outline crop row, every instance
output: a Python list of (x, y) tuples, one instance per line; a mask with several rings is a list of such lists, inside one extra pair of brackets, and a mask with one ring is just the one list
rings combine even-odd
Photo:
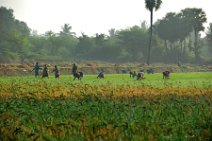
[(212, 89), (187, 88), (167, 87), (160, 88), (143, 86), (121, 85), (123, 86), (103, 85), (93, 85), (77, 83), (78, 84), (64, 83), (47, 83), (43, 81), (39, 83), (0, 83), (0, 140), (177, 140), (209, 140), (212, 136)]
[(212, 94), (212, 88), (201, 89), (199, 88), (187, 88), (167, 87), (159, 88), (144, 86), (135, 86), (127, 85), (125, 86), (101, 85), (77, 84), (55, 84), (43, 82), (41, 83), (37, 83), (33, 84), (23, 83), (22, 84), (16, 83), (11, 83), (7, 84), (1, 83), (0, 86), (0, 98), (2, 99), (13, 98), (23, 98), (46, 99), (52, 99), (60, 97), (75, 99), (80, 99), (88, 95), (92, 95), (94, 96), (104, 98), (102, 97), (119, 98), (138, 97), (143, 96), (149, 99), (151, 99), (155, 97), (155, 96), (175, 94), (176, 95), (181, 95), (183, 96), (188, 95), (192, 96), (197, 95), (203, 95)]
[(32, 99), (14, 99), (0, 100), (0, 140), (177, 140), (208, 140), (211, 138), (212, 120), (212, 112), (210, 95), (200, 95), (193, 97), (187, 96), (167, 95), (169, 96), (163, 95), (150, 99), (146, 99), (146, 97), (133, 97), (126, 99), (115, 99), (111, 100), (87, 95), (87, 96), (80, 100), (76, 101), (68, 99), (46, 99), (42, 100)]

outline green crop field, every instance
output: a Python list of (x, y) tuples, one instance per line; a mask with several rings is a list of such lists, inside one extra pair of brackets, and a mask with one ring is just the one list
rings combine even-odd
[(162, 74), (157, 73), (153, 74), (145, 75), (145, 79), (141, 80), (131, 79), (128, 74), (106, 74), (104, 79), (97, 79), (95, 75), (85, 75), (82, 81), (74, 80), (72, 76), (65, 75), (56, 80), (53, 76), (47, 79), (37, 78), (37, 79), (32, 76), (16, 77), (0, 77), (0, 140), (36, 140), (41, 141), (45, 140), (54, 141), (59, 140), (82, 141), (86, 140), (91, 141), (97, 140), (104, 141), (126, 141), (130, 140), (147, 141), (159, 141), (199, 140), (210, 141), (212, 138), (212, 72), (195, 72), (193, 73), (171, 73), (170, 79), (162, 79)]

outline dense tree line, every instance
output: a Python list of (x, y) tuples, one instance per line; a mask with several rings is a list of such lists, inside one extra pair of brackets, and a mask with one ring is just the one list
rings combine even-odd
[[(211, 23), (206, 32), (206, 36), (202, 38), (200, 36), (200, 31), (204, 31), (204, 27), (203, 25), (207, 20), (206, 15), (202, 9), (194, 8), (187, 8), (178, 13), (167, 13), (167, 15), (153, 24), (150, 29), (145, 22), (142, 22), (140, 26), (134, 26), (124, 29), (119, 30), (111, 29), (108, 31), (108, 35), (98, 33), (93, 36), (89, 36), (82, 32), (78, 38), (72, 30), (71, 25), (65, 24), (61, 27), (61, 31), (59, 33), (55, 33), (50, 30), (43, 35), (39, 35), (30, 29), (25, 22), (15, 19), (12, 9), (8, 9), (4, 7), (0, 7), (0, 63), (15, 62), (30, 62), (34, 61), (57, 62), (80, 61), (90, 60), (90, 61), (119, 62), (138, 62), (142, 63), (146, 62), (146, 59), (150, 57), (150, 50), (151, 52), (151, 58), (148, 62), (151, 60), (151, 63), (176, 63), (179, 65), (183, 63), (211, 63), (212, 59), (210, 55), (212, 52), (212, 25)], [(149, 42), (151, 42), (151, 49), (149, 49)], [(150, 41), (149, 37), (151, 31), (151, 41)]]

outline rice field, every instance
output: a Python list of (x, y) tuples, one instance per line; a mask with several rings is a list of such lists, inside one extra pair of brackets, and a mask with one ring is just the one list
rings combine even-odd
[(106, 79), (97, 79), (95, 75), (85, 75), (82, 81), (73, 80), (72, 76), (65, 75), (56, 80), (53, 76), (47, 79), (35, 78), (33, 76), (19, 77), (0, 77), (0, 140), (34, 140), (41, 141), (45, 140), (54, 141), (68, 140), (73, 141), (151, 141), (158, 141), (201, 140), (208, 141), (212, 139), (212, 72), (195, 72), (193, 73), (172, 73), (170, 79), (162, 80), (162, 74), (157, 73), (148, 75), (146, 74), (144, 80), (137, 80), (130, 78), (128, 74), (106, 74)]

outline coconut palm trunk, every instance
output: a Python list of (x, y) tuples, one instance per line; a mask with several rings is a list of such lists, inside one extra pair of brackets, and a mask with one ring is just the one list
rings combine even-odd
[(151, 49), (152, 45), (152, 30), (153, 16), (153, 10), (151, 10), (150, 13), (150, 31), (149, 44), (148, 48), (147, 61), (146, 63), (149, 65), (150, 63)]
[(162, 2), (161, 0), (145, 0), (146, 7), (150, 12), (150, 34), (149, 43), (147, 55), (147, 60), (146, 62), (149, 66), (150, 62), (151, 54), (152, 40), (152, 36), (153, 26), (152, 28), (153, 22), (153, 11), (154, 9), (157, 10), (159, 9)]

